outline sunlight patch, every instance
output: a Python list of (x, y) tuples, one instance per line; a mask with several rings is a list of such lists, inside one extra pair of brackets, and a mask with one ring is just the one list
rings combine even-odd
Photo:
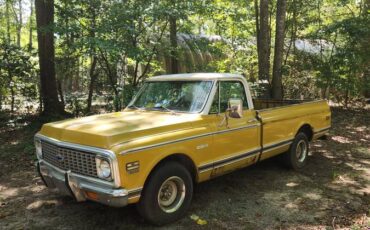
[(286, 184), (286, 186), (291, 187), (295, 187), (299, 185), (299, 184), (294, 182), (290, 182)]
[(10, 143), (11, 145), (15, 145), (19, 144), (19, 141), (11, 141)]
[(285, 205), (285, 208), (294, 209), (298, 209), (298, 205), (293, 203), (289, 203)]
[(58, 201), (56, 200), (39, 200), (34, 202), (33, 202), (26, 207), (27, 210), (37, 209), (40, 208), (45, 205), (49, 206), (58, 204)]
[(316, 193), (308, 193), (304, 195), (306, 196), (304, 197), (306, 197), (312, 200), (319, 200), (323, 197), (322, 196)]
[(362, 132), (366, 130), (366, 126), (362, 126), (354, 128), (357, 132)]
[(5, 199), (11, 197), (17, 196), (19, 192), (19, 189), (17, 188), (7, 188), (3, 190), (2, 189), (0, 193), (0, 197), (1, 197)]
[(353, 142), (348, 139), (348, 138), (340, 136), (334, 136), (333, 135), (332, 140), (339, 142), (340, 143), (348, 144)]

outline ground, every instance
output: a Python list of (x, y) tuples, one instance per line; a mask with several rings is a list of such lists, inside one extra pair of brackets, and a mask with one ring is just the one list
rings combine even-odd
[[(333, 108), (333, 123), (328, 140), (319, 140), (311, 143), (311, 151), (307, 166), (300, 172), (285, 169), (274, 158), (253, 166), (212, 180), (195, 186), (193, 202), (185, 218), (164, 227), (164, 229), (343, 229), (370, 229), (370, 111), (362, 109), (349, 109)], [(41, 122), (35, 116), (17, 116), (11, 117), (0, 113), (0, 229), (71, 229), (99, 229), (103, 228), (124, 229), (153, 229), (138, 214), (134, 206), (119, 208), (112, 208), (90, 202), (78, 203), (67, 197), (63, 197), (45, 188), (35, 171), (32, 139)], [(206, 221), (194, 221), (194, 215)]]

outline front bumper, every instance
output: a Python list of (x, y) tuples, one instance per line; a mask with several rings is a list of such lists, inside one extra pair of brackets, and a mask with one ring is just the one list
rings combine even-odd
[(47, 187), (52, 189), (56, 189), (63, 194), (74, 197), (79, 202), (83, 201), (90, 200), (104, 204), (109, 206), (118, 207), (122, 207), (128, 205), (128, 191), (124, 189), (119, 188), (115, 188), (105, 183), (100, 180), (84, 176), (67, 171), (62, 170), (48, 163), (43, 160), (39, 160), (37, 164), (37, 170), (40, 176)]

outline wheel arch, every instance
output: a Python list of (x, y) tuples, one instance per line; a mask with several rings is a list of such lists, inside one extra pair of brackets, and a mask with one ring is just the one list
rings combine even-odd
[(167, 156), (158, 161), (150, 171), (148, 174), (147, 178), (145, 179), (144, 186), (143, 185), (144, 189), (146, 185), (150, 179), (153, 172), (159, 168), (167, 162), (172, 161), (177, 162), (184, 166), (190, 173), (194, 183), (198, 181), (198, 171), (196, 166), (193, 160), (187, 155), (183, 153), (175, 153), (173, 154), (167, 155)]
[(301, 132), (305, 133), (307, 136), (309, 141), (312, 141), (313, 136), (314, 132), (313, 134), (313, 128), (310, 124), (306, 123), (302, 125), (301, 125), (296, 134), (296, 135)]

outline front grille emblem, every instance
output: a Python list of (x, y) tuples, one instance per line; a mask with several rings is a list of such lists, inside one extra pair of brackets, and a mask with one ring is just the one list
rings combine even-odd
[(64, 160), (64, 156), (62, 154), (58, 153), (56, 156), (56, 158), (59, 162), (63, 162)]

